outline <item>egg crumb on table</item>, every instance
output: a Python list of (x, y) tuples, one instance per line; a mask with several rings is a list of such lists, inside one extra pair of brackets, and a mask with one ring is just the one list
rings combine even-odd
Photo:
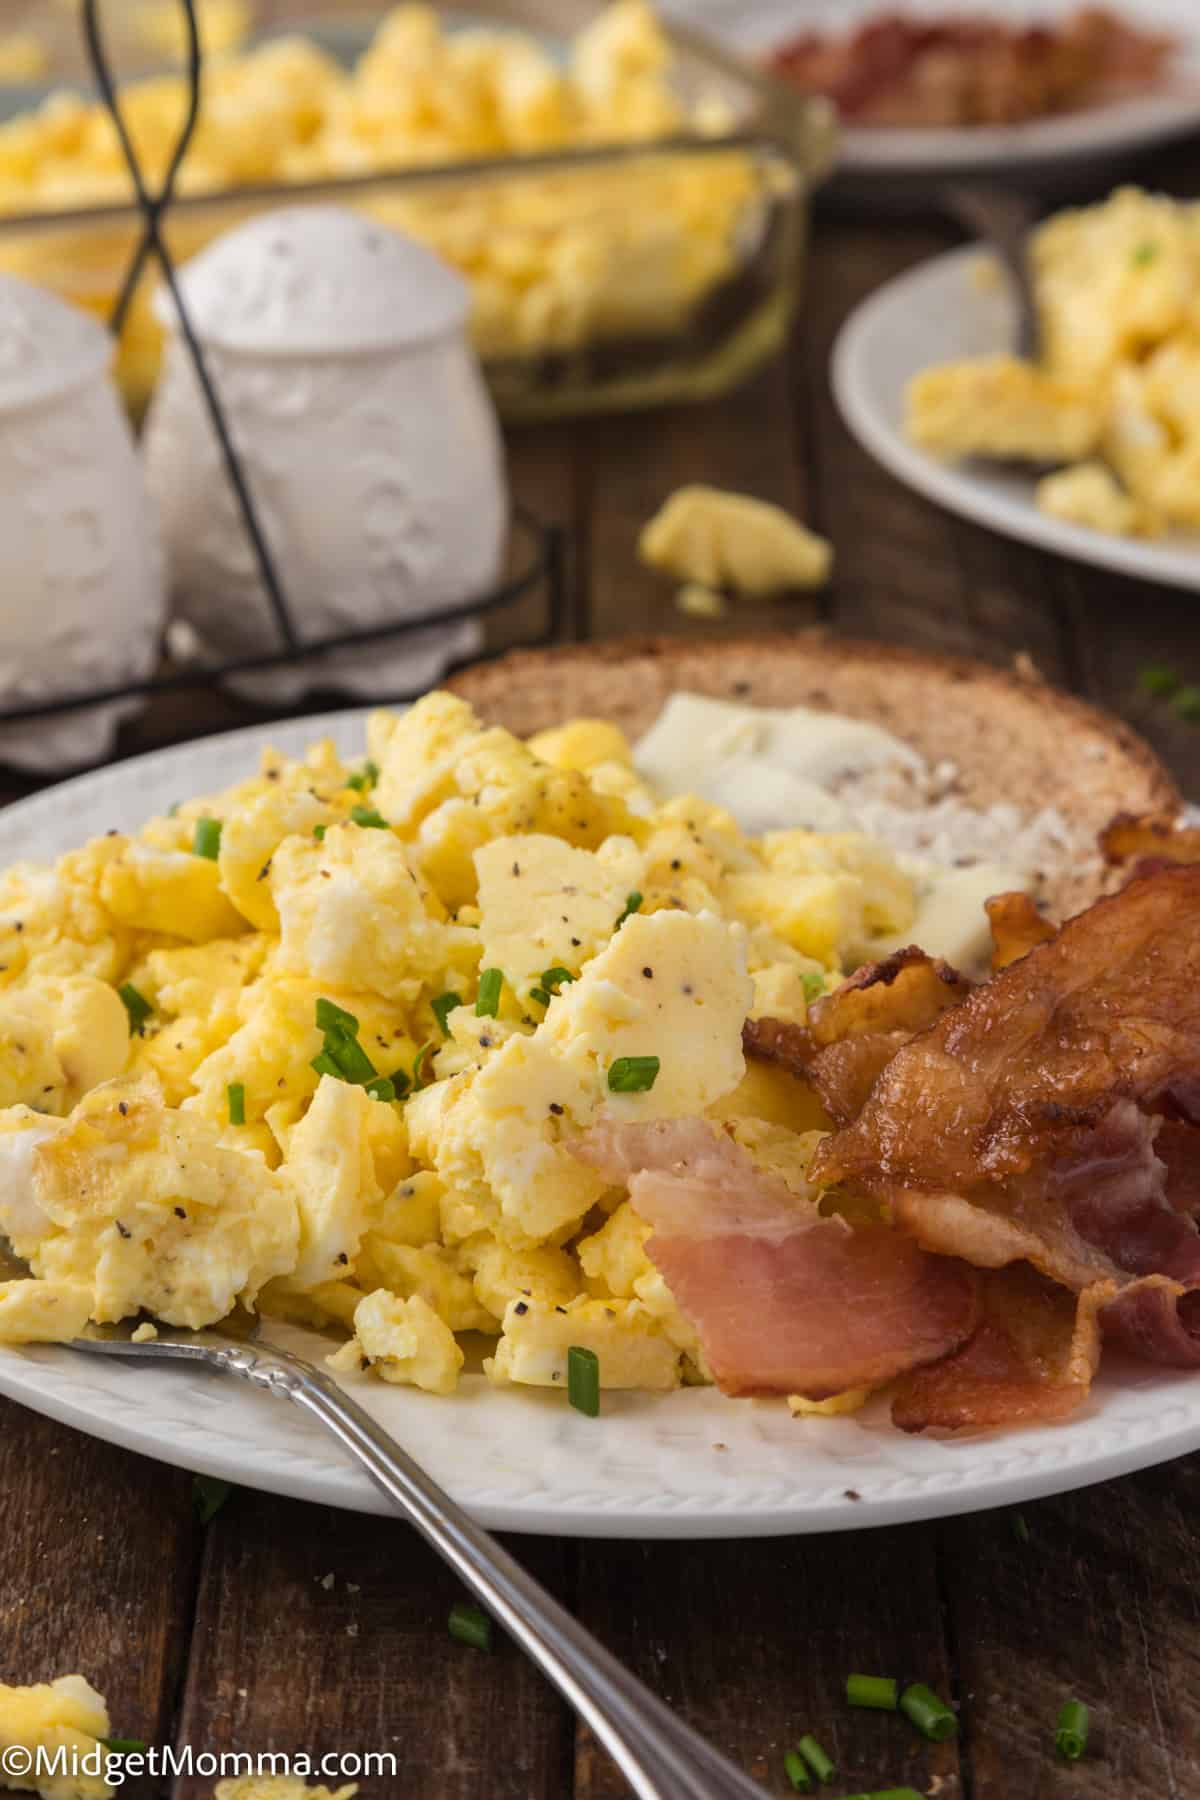
[(709, 1117), (764, 1171), (803, 1197), (816, 1136), (811, 1108), (781, 1099), (779, 1070), (745, 1064), (741, 1030), (757, 1009), (803, 1025), (809, 1004), (882, 934), (904, 930), (915, 914), (914, 882), (885, 847), (850, 831), (745, 833), (722, 806), (686, 793), (664, 799), (634, 768), (630, 745), (611, 721), (579, 718), (527, 741), (481, 721), (461, 698), (435, 691), (403, 714), (372, 714), (365, 758), (345, 762), (328, 742), (293, 760), (267, 750), (258, 769), (222, 793), (192, 796), (135, 832), (70, 851), (50, 869), (21, 865), (0, 876), (0, 940), (13, 946), (0, 975), (0, 1229), (32, 1274), (0, 1285), (0, 1341), (62, 1341), (97, 1320), (202, 1327), (241, 1307), (325, 1333), (335, 1371), (443, 1396), (455, 1391), (470, 1357), (495, 1386), (563, 1387), (571, 1347), (595, 1351), (601, 1388), (658, 1391), (709, 1378), (695, 1333), (646, 1250), (648, 1231), (621, 1187), (572, 1151), (591, 1126)]
[(911, 379), (906, 398), (908, 434), (913, 441), (938, 456), (1014, 459), (1053, 467), (1038, 480), (1034, 501), (1048, 516), (1116, 536), (1148, 537), (1200, 524), (1200, 362), (1195, 295), (1200, 272), (1200, 205), (1125, 186), (1098, 204), (1060, 211), (1035, 229), (1029, 240), (1029, 261), (1041, 341), (1036, 362), (1003, 353), (932, 367)]
[[(103, 1743), (112, 1730), (105, 1701), (81, 1674), (70, 1674), (48, 1682), (24, 1687), (0, 1685), (0, 1752), (16, 1748), (50, 1759), (63, 1752), (74, 1763), (97, 1756), (101, 1774), (42, 1775), (34, 1789), (45, 1800), (108, 1800), (115, 1790), (103, 1773), (108, 1758)], [(29, 1780), (8, 1775), (0, 1754), (0, 1787), (27, 1789)]]
[[(832, 546), (778, 506), (752, 497), (697, 484), (677, 489), (642, 530), (637, 553), (646, 565), (688, 584), (684, 591), (729, 589), (747, 597), (760, 597), (792, 589), (820, 587), (828, 580), (832, 564)], [(698, 610), (694, 598), (684, 610)]]

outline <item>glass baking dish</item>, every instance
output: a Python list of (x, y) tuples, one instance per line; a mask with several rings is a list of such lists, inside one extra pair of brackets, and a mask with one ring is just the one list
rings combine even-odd
[[(763, 78), (687, 31), (668, 26), (672, 86), (685, 103), (721, 120), (720, 131), (388, 170), (305, 181), (274, 181), (177, 198), (165, 228), (172, 254), (182, 262), (227, 228), (271, 206), (313, 202), (349, 204), (429, 242), (467, 277), (473, 293), (472, 332), (498, 406), (508, 419), (531, 419), (702, 398), (731, 388), (774, 352), (785, 338), (799, 292), (810, 193), (831, 163), (835, 134), (830, 109)], [(140, 218), (132, 204), (0, 214), (0, 268), (39, 283), (107, 319), (139, 234)], [(117, 376), (134, 415), (143, 411), (156, 377), (162, 339), (149, 305), (157, 274), (149, 268), (132, 300), (118, 350)], [(556, 39), (591, 16), (594, 8), (516, 0), (465, 19), (545, 36), (551, 19)], [(355, 21), (325, 9), (321, 20), (293, 19), (294, 26), (325, 46), (355, 39)], [(456, 9), (438, 8), (452, 30)]]

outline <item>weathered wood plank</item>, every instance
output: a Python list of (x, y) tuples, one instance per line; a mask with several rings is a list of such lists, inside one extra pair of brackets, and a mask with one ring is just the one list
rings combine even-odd
[[(463, 1590), (440, 1561), (403, 1523), (308, 1506), (248, 1492), (237, 1493), (210, 1526), (178, 1741), (198, 1748), (296, 1753), (391, 1752), (397, 1756), (397, 1777), (378, 1774), (362, 1782), (363, 1800), (386, 1800), (405, 1792), (443, 1800), (560, 1800), (569, 1793), (572, 1734), (568, 1712), (516, 1648), (504, 1641), (488, 1656), (450, 1639), (446, 1618)], [(522, 1540), (517, 1554), (549, 1586), (561, 1595), (569, 1578), (569, 1558), (555, 1541)], [(175, 1800), (208, 1800), (210, 1784), (183, 1779)]]
[[(948, 1784), (960, 1773), (956, 1746), (928, 1746), (895, 1716), (854, 1711), (844, 1701), (846, 1674), (916, 1672), (949, 1695), (953, 1679), (939, 1612), (932, 1527), (827, 1537), (778, 1539), (749, 1543), (597, 1543), (580, 1547), (579, 1615), (646, 1683), (775, 1796), (793, 1792), (783, 1767), (784, 1752), (811, 1731), (838, 1765), (832, 1793), (867, 1791), (908, 1783), (926, 1791), (935, 1777)], [(585, 1731), (580, 1733), (575, 1800), (623, 1800), (626, 1790), (608, 1759)], [(797, 1456), (803, 1455), (802, 1426), (797, 1427)]]
[[(1022, 1795), (1022, 1800), (1058, 1800), (1070, 1793), (1121, 1795), (1123, 1800), (1185, 1800), (1200, 1790), (1200, 1553), (1191, 1523), (1200, 1500), (1200, 1464), (1189, 1460), (1023, 1509), (1030, 1541), (1020, 1544), (1013, 1534), (1013, 1513), (989, 1513), (950, 1522), (943, 1528), (945, 1589), (966, 1697), (963, 1718), (976, 1796)], [(1055, 1755), (1053, 1738), (1058, 1709), (1068, 1698), (1082, 1699), (1092, 1711), (1093, 1735), (1087, 1759), (1071, 1772)]]
[(67, 1673), (80, 1672), (107, 1698), (115, 1733), (160, 1743), (167, 1739), (185, 1658), (197, 1568), (197, 1536), (188, 1475), (115, 1448), (4, 1401), (0, 1403), (0, 1492), (4, 1497), (0, 1550), (0, 1683), (45, 1682)]

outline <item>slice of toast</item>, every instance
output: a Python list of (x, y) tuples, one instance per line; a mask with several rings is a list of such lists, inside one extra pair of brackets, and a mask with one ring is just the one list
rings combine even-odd
[[(1146, 743), (1121, 721), (1052, 686), (967, 659), (943, 657), (817, 633), (719, 639), (630, 638), (512, 654), (464, 669), (448, 682), (487, 722), (502, 724), (523, 736), (580, 715), (610, 719), (635, 738), (650, 726), (670, 693), (684, 691), (775, 707), (801, 704), (875, 722), (913, 746), (931, 766), (950, 761), (957, 767), (957, 790), (967, 803), (982, 810), (1006, 800), (1030, 817), (1046, 806), (1057, 807), (1076, 842), (1091, 843), (1116, 812), (1175, 811), (1182, 803), (1173, 779)], [(1042, 893), (1052, 915), (1066, 917), (1095, 899), (1107, 880), (1097, 857), (1046, 870)]]

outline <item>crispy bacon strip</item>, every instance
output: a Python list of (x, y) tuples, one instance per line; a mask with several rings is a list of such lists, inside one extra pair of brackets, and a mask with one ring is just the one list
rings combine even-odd
[(893, 1422), (904, 1431), (978, 1429), (1057, 1422), (1074, 1412), (1085, 1402), (1101, 1355), (1100, 1308), (1113, 1292), (1112, 1284), (1094, 1284), (1077, 1297), (1020, 1262), (980, 1277), (980, 1318), (974, 1334), (961, 1348), (939, 1362), (906, 1374), (897, 1384), (892, 1407)]
[(857, 1116), (880, 1073), (901, 1046), (965, 997), (973, 985), (948, 964), (911, 945), (880, 962), (864, 965), (832, 994), (813, 1003), (805, 1028), (770, 1019), (748, 1020), (742, 1037), (747, 1054), (778, 1063), (811, 1082), (834, 1121), (845, 1123)]
[(993, 942), (991, 965), (994, 973), (1000, 971), (1038, 945), (1054, 937), (1055, 927), (1039, 913), (1033, 899), (1025, 891), (1017, 890), (990, 898), (983, 903), (990, 925)]
[(1181, 827), (1174, 813), (1138, 814), (1123, 813), (1116, 815), (1099, 835), (1099, 847), (1107, 862), (1115, 866), (1148, 858), (1156, 863), (1200, 863), (1200, 827)]
[(857, 1386), (872, 1386), (947, 1353), (971, 1334), (976, 1314), (974, 1274), (958, 1261), (927, 1255), (914, 1241), (882, 1225), (852, 1228), (842, 1219), (821, 1217), (816, 1204), (758, 1170), (744, 1150), (700, 1119), (625, 1126), (602, 1123), (573, 1145), (575, 1153), (616, 1181), (627, 1181), (632, 1204), (654, 1230), (645, 1248), (696, 1331), (717, 1382), (730, 1395), (803, 1393), (816, 1399)]
[(1200, 1094), (1200, 867), (1175, 867), (1138, 880), (1076, 917), (896, 1053), (877, 1080), (858, 1118), (823, 1142), (813, 1166), (814, 1180), (857, 1184), (893, 1205), (897, 1221), (929, 1248), (991, 1268), (1021, 1257), (1077, 1292), (1100, 1279), (1128, 1285), (1130, 1276), (1166, 1276), (1180, 1291), (1169, 1297), (1157, 1285), (1140, 1300), (1119, 1298), (1105, 1313), (1106, 1324), (1138, 1309), (1138, 1342), (1163, 1360), (1200, 1362), (1200, 1339), (1191, 1333), (1193, 1308), (1170, 1304), (1200, 1282), (1200, 1241), (1192, 1224), (1167, 1198), (1167, 1166), (1153, 1151), (1160, 1109), (1194, 1119)]

